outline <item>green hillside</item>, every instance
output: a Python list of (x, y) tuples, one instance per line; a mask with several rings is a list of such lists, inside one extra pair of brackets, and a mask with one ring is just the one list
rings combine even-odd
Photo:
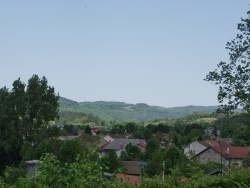
[(77, 112), (81, 112), (89, 114), (90, 113), (104, 120), (111, 121), (150, 121), (158, 119), (175, 118), (185, 117), (186, 116), (196, 112), (201, 112), (210, 113), (214, 112), (217, 108), (217, 106), (191, 106), (179, 107), (167, 108), (155, 106), (150, 106), (146, 104), (142, 103), (134, 104), (129, 104), (122, 102), (107, 102), (103, 101), (91, 102), (78, 102), (74, 101), (61, 97), (59, 101), (60, 105), (60, 112), (66, 111)]

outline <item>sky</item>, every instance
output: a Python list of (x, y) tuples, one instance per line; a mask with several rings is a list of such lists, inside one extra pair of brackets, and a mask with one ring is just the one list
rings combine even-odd
[(12, 83), (19, 78), (25, 83), (35, 74), (46, 77), (49, 85), (54, 87), (60, 96), (79, 102), (90, 101), (116, 101), (134, 104), (141, 103), (164, 107), (172, 107), (192, 105), (200, 105), (205, 106), (218, 105), (217, 98), (218, 86), (203, 80), (209, 71), (213, 71), (219, 62), (228, 60), (228, 52), (225, 48), (227, 42), (235, 38), (237, 32), (237, 25), (242, 17), (246, 19), (249, 6), (248, 0), (132, 0), (0, 0), (0, 87), (12, 88)]

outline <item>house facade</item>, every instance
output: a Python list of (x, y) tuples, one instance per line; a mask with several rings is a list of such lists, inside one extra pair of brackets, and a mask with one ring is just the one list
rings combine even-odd
[(236, 165), (241, 166), (244, 158), (248, 157), (250, 152), (250, 147), (238, 147), (230, 146), (226, 147), (220, 146), (211, 146), (202, 151), (196, 155), (198, 160), (205, 163), (206, 162), (213, 162), (220, 163), (224, 165), (227, 165), (233, 163), (238, 164)]

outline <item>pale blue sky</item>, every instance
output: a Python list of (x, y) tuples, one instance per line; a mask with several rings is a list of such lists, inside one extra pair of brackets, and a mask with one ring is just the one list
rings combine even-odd
[(156, 106), (170, 107), (192, 105), (217, 105), (217, 86), (202, 80), (208, 72), (215, 69), (217, 63), (228, 58), (227, 51), (225, 47), (226, 42), (234, 38), (237, 33), (237, 25), (241, 17), (246, 17), (249, 6), (249, 0), (131, 0), (0, 0), (0, 88), (5, 86), (12, 88), (11, 84), (19, 77), (25, 82), (34, 74), (46, 77), (50, 85), (55, 87), (56, 91), (62, 96), (79, 102), (88, 101), (117, 101), (135, 104), (141, 102)]

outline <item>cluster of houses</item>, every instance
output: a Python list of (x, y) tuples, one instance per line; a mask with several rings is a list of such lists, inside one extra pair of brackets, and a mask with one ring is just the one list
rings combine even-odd
[[(200, 161), (205, 163), (208, 162), (214, 162), (219, 163), (224, 165), (233, 164), (231, 163), (241, 166), (244, 159), (249, 156), (250, 152), (250, 147), (236, 147), (231, 145), (232, 141), (231, 139), (223, 138), (218, 138), (214, 140), (195, 141), (188, 144), (184, 149), (184, 153), (188, 158), (195, 157)], [(146, 148), (146, 144), (145, 140), (141, 139), (131, 139), (129, 134), (109, 134), (102, 137), (98, 147), (99, 147), (99, 151), (100, 157), (105, 156), (107, 152), (111, 150), (115, 151), (117, 156), (120, 157), (123, 150), (124, 152), (127, 145), (132, 144), (133, 146), (137, 146), (140, 150), (144, 152)], [(142, 167), (140, 163), (142, 161), (123, 161), (124, 166), (126, 167), (126, 171), (122, 174), (116, 174), (116, 177), (120, 179), (123, 182), (128, 182), (134, 184), (138, 184), (140, 180), (140, 176), (142, 172)], [(77, 136), (61, 136), (57, 138), (60, 140), (65, 141), (74, 139), (80, 136), (80, 134)], [(99, 129), (95, 127), (91, 127), (91, 132), (94, 136)], [(27, 162), (30, 166), (30, 170), (33, 171), (35, 161)]]

